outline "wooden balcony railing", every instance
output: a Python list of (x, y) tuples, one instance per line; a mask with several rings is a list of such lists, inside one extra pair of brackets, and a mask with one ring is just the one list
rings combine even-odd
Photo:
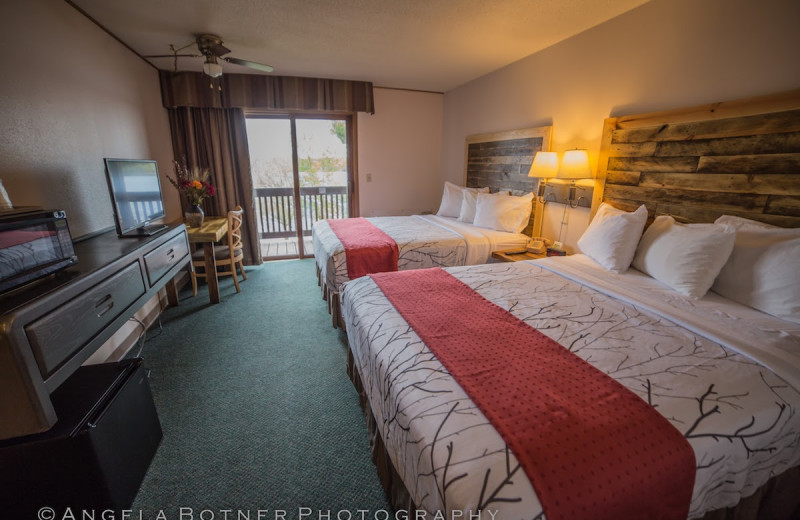
[[(256, 188), (255, 193), (258, 228), (261, 238), (271, 238), (294, 237), (297, 231), (296, 225), (294, 193), (293, 188)], [(321, 186), (319, 187), (300, 187), (300, 207), (302, 219), (303, 235), (310, 235), (313, 223), (321, 219), (344, 218), (349, 217), (347, 194), (347, 186), (329, 187)]]

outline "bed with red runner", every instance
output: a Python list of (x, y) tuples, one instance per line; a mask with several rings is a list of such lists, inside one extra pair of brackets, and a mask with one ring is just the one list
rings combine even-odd
[(315, 222), (312, 232), (312, 241), (319, 283), (323, 290), (323, 298), (328, 300), (334, 326), (340, 325), (339, 299), (338, 292), (343, 283), (368, 273), (377, 272), (478, 264), (488, 262), (493, 250), (518, 249), (525, 246), (529, 237), (521, 233), (513, 233), (478, 227), (454, 218), (431, 215), (355, 218), (335, 220), (322, 220)]
[[(764, 314), (721, 298), (678, 303), (653, 279), (630, 272), (620, 275), (594, 270), (582, 255), (557, 259), (407, 272), (367, 276), (344, 285), (342, 306), (354, 368), (391, 469), (416, 509), (449, 515), (489, 514), (498, 519), (563, 518), (699, 518), (731, 506), (781, 478), (796, 478), (800, 463), (800, 363), (774, 363), (757, 352), (789, 352), (800, 343), (798, 330), (780, 330), (788, 322), (766, 320)], [(796, 502), (779, 510), (788, 515), (799, 506)]]

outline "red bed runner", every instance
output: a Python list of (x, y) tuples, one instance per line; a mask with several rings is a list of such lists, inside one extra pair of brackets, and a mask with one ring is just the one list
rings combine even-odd
[(348, 277), (354, 279), (368, 274), (392, 271), (397, 271), (399, 251), (396, 242), (388, 235), (364, 218), (349, 218), (345, 219), (327, 220), (330, 226), (345, 248)]
[(439, 268), (372, 275), (373, 280), (502, 436), (531, 481), (548, 519), (603, 518), (687, 518), (694, 483), (695, 463), (693, 450), (681, 433), (647, 403), (613, 379), (503, 309), (480, 296), (467, 285)]

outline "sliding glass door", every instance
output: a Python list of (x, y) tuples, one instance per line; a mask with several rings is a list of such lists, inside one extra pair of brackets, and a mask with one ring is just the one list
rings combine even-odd
[(314, 222), (321, 219), (350, 217), (353, 202), (352, 131), (350, 118), (329, 118), (301, 116), (247, 116), (247, 129), (262, 254), (265, 259), (292, 258), (312, 256), (311, 231)]

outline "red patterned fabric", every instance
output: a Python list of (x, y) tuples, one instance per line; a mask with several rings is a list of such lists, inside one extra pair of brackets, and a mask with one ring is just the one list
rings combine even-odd
[(443, 270), (436, 268), (371, 275), (374, 281), (505, 440), (529, 478), (549, 520), (586, 518), (599, 519), (687, 519), (695, 475), (694, 451), (680, 432), (642, 399), (553, 340), (486, 299)]
[(397, 271), (399, 251), (396, 242), (388, 235), (364, 218), (349, 218), (347, 219), (328, 220), (329, 225), (343, 245), (345, 249), (348, 276), (351, 280), (372, 273), (377, 273), (391, 271)]

